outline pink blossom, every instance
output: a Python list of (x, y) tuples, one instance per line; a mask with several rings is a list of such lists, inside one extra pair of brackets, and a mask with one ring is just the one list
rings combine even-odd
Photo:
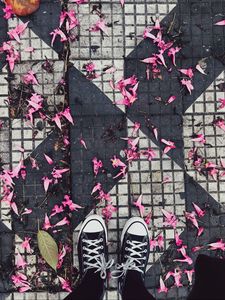
[(51, 225), (50, 222), (49, 218), (47, 214), (45, 214), (45, 220), (43, 225), (43, 229), (47, 230), (53, 226)]
[(30, 240), (32, 239), (28, 237), (25, 237), (24, 241), (22, 242), (21, 246), (24, 250), (25, 248), (27, 252), (30, 253), (31, 253)]
[(217, 175), (219, 171), (217, 168), (217, 165), (211, 162), (207, 162), (205, 165), (205, 169), (206, 168), (209, 175), (213, 177), (212, 178), (216, 181), (217, 179)]
[(60, 114), (63, 116), (72, 124), (74, 125), (74, 123), (73, 119), (71, 115), (71, 111), (69, 107), (68, 107)]
[(15, 263), (17, 268), (19, 269), (20, 268), (24, 269), (27, 264), (24, 259), (18, 251), (18, 254), (16, 256), (16, 262)]
[(194, 269), (190, 269), (192, 270), (184, 270), (184, 272), (187, 276), (189, 283), (192, 284), (192, 279), (194, 271), (195, 273)]
[(111, 204), (107, 204), (107, 206), (106, 207), (102, 209), (102, 216), (105, 218), (107, 222), (112, 218), (112, 214), (117, 211), (117, 208), (115, 207)]
[(69, 281), (68, 281), (63, 278), (59, 276), (58, 277), (61, 284), (62, 289), (68, 292), (72, 292), (72, 291)]
[(27, 290), (31, 289), (29, 285), (29, 283), (27, 277), (27, 276), (20, 272), (16, 272), (14, 276), (13, 274), (11, 277), (11, 279), (16, 288), (19, 288), (19, 292), (23, 292)]
[(210, 250), (220, 250), (224, 251), (225, 249), (225, 244), (222, 239), (218, 240), (217, 242), (208, 244), (208, 245), (210, 248)]
[(137, 201), (133, 203), (139, 210), (141, 217), (143, 217), (144, 212), (145, 208), (142, 204), (143, 195), (141, 194), (137, 200)]
[(67, 172), (71, 170), (68, 168), (60, 169), (54, 168), (51, 174), (52, 174), (54, 178), (59, 179), (57, 178), (62, 178), (62, 174), (66, 173)]
[(87, 147), (85, 142), (81, 137), (80, 141), (81, 145), (87, 150)]
[(35, 73), (34, 74), (33, 70), (29, 70), (31, 71), (28, 71), (26, 75), (23, 76), (23, 82), (26, 84), (31, 84), (38, 85), (38, 81), (37, 81)]
[(66, 250), (64, 246), (63, 246), (59, 254), (58, 255), (58, 260), (57, 269), (61, 268), (64, 260), (64, 258), (66, 254)]
[(150, 211), (146, 216), (144, 220), (145, 220), (146, 224), (149, 225), (151, 223), (152, 219), (152, 212)]
[(169, 271), (167, 274), (165, 278), (166, 281), (171, 275), (173, 277), (175, 282), (174, 284), (176, 287), (180, 287), (183, 286), (181, 282), (181, 271), (176, 269), (173, 271), (175, 272)]
[(194, 90), (194, 88), (191, 82), (191, 80), (186, 79), (182, 79), (181, 82), (182, 85), (186, 86), (186, 87), (188, 90), (191, 95), (192, 90)]
[(100, 191), (102, 188), (101, 183), (96, 183), (96, 184), (92, 190), (91, 195), (98, 191)]
[(67, 217), (64, 217), (61, 221), (57, 222), (54, 226), (55, 227), (61, 226), (68, 225), (70, 224), (69, 219), (68, 221)]
[(176, 231), (175, 233), (175, 240), (176, 246), (180, 247), (181, 245), (182, 247), (183, 242), (182, 238), (181, 240), (178, 233)]
[(220, 21), (216, 23), (214, 23), (216, 24), (214, 25), (225, 26), (225, 20), (221, 20), (223, 21)]
[(193, 78), (194, 74), (192, 68), (188, 68), (190, 69), (179, 69), (179, 71), (183, 74), (187, 76), (191, 79)]
[(204, 217), (205, 213), (205, 210), (202, 210), (198, 205), (193, 202), (192, 201), (192, 205), (193, 205), (196, 212), (199, 218)]
[(157, 291), (159, 292), (157, 293), (163, 293), (161, 292), (167, 293), (168, 292), (168, 288), (166, 287), (164, 282), (161, 276), (160, 277), (160, 289), (159, 287)]
[(66, 36), (61, 29), (57, 28), (58, 29), (55, 29), (49, 34), (52, 35), (51, 47), (53, 47), (53, 45), (57, 36), (60, 36), (60, 41), (63, 42), (67, 41), (67, 37)]
[(94, 72), (96, 68), (96, 65), (92, 62), (90, 62), (86, 64), (85, 67), (86, 71), (92, 73), (90, 72)]
[(11, 18), (12, 18), (13, 14), (14, 15), (11, 5), (7, 5), (6, 3), (5, 8), (3, 8), (3, 12), (5, 13), (4, 16), (5, 19), (7, 20)]
[(103, 164), (101, 160), (97, 160), (97, 159), (95, 156), (92, 160), (93, 166), (93, 170), (96, 177), (99, 171), (99, 168), (100, 170), (103, 166)]
[(167, 68), (164, 57), (163, 56), (164, 51), (162, 49), (161, 51), (160, 49), (159, 54), (155, 54), (158, 59), (158, 63), (162, 64), (165, 68)]
[(152, 148), (148, 148), (148, 149), (141, 152), (144, 156), (147, 156), (147, 159), (150, 161), (154, 158), (156, 157), (156, 153)]
[(168, 56), (171, 57), (172, 57), (172, 61), (174, 66), (176, 66), (175, 57), (176, 53), (177, 53), (182, 49), (180, 47), (176, 47), (174, 48), (170, 48), (168, 52)]
[(63, 206), (59, 205), (54, 205), (54, 206), (51, 212), (50, 217), (50, 218), (57, 214), (58, 214), (64, 211), (64, 210)]
[(171, 227), (175, 229), (177, 225), (177, 221), (178, 223), (176, 216), (174, 214), (163, 209), (161, 209), (162, 212), (165, 218), (165, 222), (164, 220), (163, 225), (167, 227)]
[(29, 22), (25, 22), (27, 23), (23, 23), (18, 25), (13, 29), (9, 31), (8, 30), (8, 34), (11, 40), (15, 39), (18, 43), (21, 43), (20, 39), (20, 35), (23, 34), (23, 33), (27, 27), (27, 26)]
[(194, 251), (194, 253), (202, 249), (204, 247), (202, 246), (198, 246), (194, 247), (191, 249), (193, 253)]
[(112, 164), (113, 168), (120, 167), (125, 167), (126, 165), (118, 158), (114, 155), (113, 159), (111, 159)]
[[(140, 153), (135, 150), (129, 149), (124, 149), (124, 150), (126, 157), (127, 161), (130, 162), (134, 160), (136, 160), (140, 158)], [(126, 167), (122, 167), (121, 170), (123, 170), (123, 168), (126, 172)]]
[(20, 53), (16, 50), (14, 46), (11, 42), (12, 41), (7, 41), (9, 42), (3, 42), (3, 46), (1, 47), (0, 48), (0, 53), (6, 52), (4, 53), (8, 54), (6, 55), (6, 59), (8, 62), (11, 72), (14, 70), (15, 64), (17, 62), (20, 60)]
[(158, 129), (155, 127), (153, 127), (153, 133), (156, 139), (157, 141), (158, 139)]
[(171, 150), (171, 149), (175, 149), (176, 147), (174, 142), (168, 140), (162, 139), (161, 138), (161, 142), (165, 144), (166, 146), (164, 149), (163, 153), (165, 154)]
[(112, 200), (109, 193), (105, 193), (102, 189), (99, 191), (99, 194), (97, 198), (98, 199), (101, 201), (105, 201), (112, 202)]
[(223, 130), (224, 132), (225, 130), (225, 120), (221, 118), (218, 117), (217, 119), (213, 121), (213, 125)]
[(153, 56), (146, 58), (140, 61), (147, 64), (152, 64), (154, 66), (158, 65), (157, 64), (157, 57), (156, 56)]
[(49, 165), (52, 165), (54, 162), (53, 161), (48, 155), (44, 154), (44, 156)]
[(175, 101), (176, 100), (176, 96), (170, 96), (168, 100), (167, 99), (166, 104), (169, 104)]
[(191, 140), (195, 142), (200, 142), (198, 143), (205, 144), (206, 142), (206, 138), (205, 140), (204, 134), (195, 134), (193, 138)]
[(20, 293), (23, 293), (29, 290), (31, 290), (31, 287), (29, 285), (25, 285), (19, 288), (19, 290)]
[(204, 227), (199, 227), (197, 234), (198, 237), (201, 236), (204, 231)]
[(189, 263), (187, 264), (190, 265), (194, 262), (193, 261), (186, 253), (186, 246), (182, 246), (181, 248), (176, 251), (180, 252), (181, 252), (181, 253), (184, 258), (180, 259), (174, 259), (175, 262)]
[(31, 214), (33, 210), (32, 209), (24, 208), (24, 211), (20, 214), (22, 215), (26, 215)]
[(98, 21), (89, 28), (89, 31), (95, 32), (100, 31), (103, 33), (105, 33), (108, 37), (107, 26), (104, 19), (102, 18), (101, 17)]
[(184, 212), (185, 218), (191, 222), (198, 230), (199, 228), (198, 221), (197, 221), (195, 212), (193, 211), (194, 212), (189, 213), (191, 212)]
[(218, 110), (223, 109), (225, 106), (225, 99), (219, 98), (218, 103), (219, 101), (220, 105), (218, 108)]
[(63, 202), (62, 203), (65, 208), (67, 205), (71, 212), (72, 211), (76, 211), (81, 208), (84, 208), (80, 206), (81, 205), (76, 204), (71, 200), (69, 195), (65, 195), (64, 198)]
[(52, 121), (56, 123), (57, 127), (61, 130), (62, 130), (61, 119), (60, 121), (61, 115), (61, 113), (57, 113), (52, 119)]
[(50, 183), (52, 183), (52, 179), (50, 179), (46, 176), (45, 175), (42, 179), (44, 182), (44, 189), (46, 193), (47, 193)]
[(125, 1), (125, 0), (120, 0), (121, 5), (123, 8)]
[(121, 100), (115, 102), (118, 104), (129, 106), (128, 107), (132, 105), (137, 99), (137, 91), (139, 83), (136, 78), (135, 75), (132, 76), (126, 79), (120, 79), (117, 83), (116, 81), (115, 87), (111, 81), (110, 80), (110, 84), (111, 88), (115, 90), (119, 90), (123, 97)]
[(15, 202), (11, 202), (10, 205), (12, 209), (16, 215), (19, 215), (17, 206)]
[(144, 39), (149, 38), (153, 40), (154, 42), (156, 40), (156, 36), (151, 33), (151, 31), (154, 29), (150, 28), (145, 28), (143, 33), (143, 37)]

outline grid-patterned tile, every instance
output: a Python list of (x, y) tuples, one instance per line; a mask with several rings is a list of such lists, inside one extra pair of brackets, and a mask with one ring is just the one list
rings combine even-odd
[[(218, 117), (224, 118), (224, 109), (218, 110), (219, 105), (218, 100), (220, 98), (225, 98), (225, 93), (220, 91), (217, 86), (220, 83), (224, 82), (224, 71), (217, 78), (186, 112), (184, 120), (184, 142), (186, 163), (188, 168), (188, 173), (205, 189), (218, 201), (224, 206), (225, 180), (222, 176), (215, 181), (211, 176), (205, 176), (194, 169), (191, 161), (188, 160), (188, 151), (195, 146), (198, 148), (198, 154), (202, 156), (206, 161), (214, 163), (220, 167), (220, 159), (225, 157), (224, 151), (225, 139), (225, 135), (223, 130), (212, 125), (212, 122)], [(191, 141), (193, 133), (204, 134), (206, 141), (205, 145)]]

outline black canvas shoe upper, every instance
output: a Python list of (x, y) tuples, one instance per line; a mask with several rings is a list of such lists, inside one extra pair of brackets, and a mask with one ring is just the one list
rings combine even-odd
[(113, 262), (112, 260), (106, 262), (107, 256), (107, 235), (105, 227), (104, 227), (102, 218), (98, 216), (95, 219), (95, 216), (90, 216), (85, 220), (80, 232), (79, 236), (78, 245), (78, 251), (79, 263), (81, 278), (89, 270), (93, 270), (93, 272), (99, 272), (102, 279), (105, 279), (107, 274), (107, 270), (112, 266)]
[(140, 218), (133, 218), (128, 221), (129, 223), (127, 227), (125, 224), (124, 230), (122, 234), (120, 264), (116, 264), (116, 270), (112, 272), (113, 277), (119, 278), (119, 284), (122, 291), (127, 272), (130, 270), (135, 271), (140, 273), (144, 280), (144, 277), (148, 261), (150, 249), (149, 236), (147, 226), (143, 223), (144, 221)]

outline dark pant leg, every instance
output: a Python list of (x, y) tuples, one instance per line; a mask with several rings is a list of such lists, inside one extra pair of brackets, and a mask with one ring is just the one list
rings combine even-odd
[(136, 271), (128, 271), (126, 277), (125, 282), (122, 293), (122, 299), (125, 300), (155, 300), (155, 299), (147, 290), (144, 284), (142, 277), (140, 273)]
[(204, 255), (199, 255), (196, 261), (195, 268), (195, 282), (192, 290), (189, 296), (188, 295), (188, 300), (196, 300), (200, 299), (209, 300), (225, 299), (225, 261), (221, 259), (211, 257)]
[(104, 280), (100, 278), (100, 273), (95, 273), (93, 272), (95, 271), (89, 270), (83, 278), (80, 284), (75, 288), (73, 292), (68, 295), (64, 300), (102, 300), (104, 295)]

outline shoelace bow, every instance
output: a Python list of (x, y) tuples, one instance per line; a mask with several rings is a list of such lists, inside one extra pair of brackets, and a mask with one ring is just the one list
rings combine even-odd
[[(107, 269), (110, 269), (114, 263), (114, 260), (112, 259), (107, 262), (106, 262), (104, 253), (100, 254), (98, 252), (103, 246), (98, 245), (104, 240), (101, 238), (102, 239), (92, 240), (83, 239), (83, 241), (86, 245), (86, 248), (84, 245), (83, 249), (88, 253), (83, 255), (83, 257), (87, 258), (87, 261), (84, 261), (84, 271), (86, 271), (90, 269), (96, 269), (95, 273), (100, 272), (101, 279), (105, 279), (107, 275)], [(95, 260), (94, 261), (96, 262), (89, 262), (91, 261)], [(89, 248), (93, 246), (93, 249)]]
[(146, 257), (142, 257), (142, 253), (144, 253), (147, 251), (141, 249), (143, 248), (141, 247), (146, 246), (146, 242), (142, 243), (138, 241), (129, 241), (128, 239), (127, 244), (130, 244), (130, 248), (126, 247), (125, 250), (129, 251), (130, 253), (131, 254), (127, 255), (127, 259), (125, 263), (120, 264), (116, 264), (116, 266), (115, 270), (111, 272), (112, 277), (114, 278), (118, 278), (123, 276), (126, 275), (127, 271), (132, 270), (139, 271), (137, 272), (143, 273), (143, 271), (141, 268), (145, 267), (144, 266), (141, 261), (146, 259), (144, 258)]

